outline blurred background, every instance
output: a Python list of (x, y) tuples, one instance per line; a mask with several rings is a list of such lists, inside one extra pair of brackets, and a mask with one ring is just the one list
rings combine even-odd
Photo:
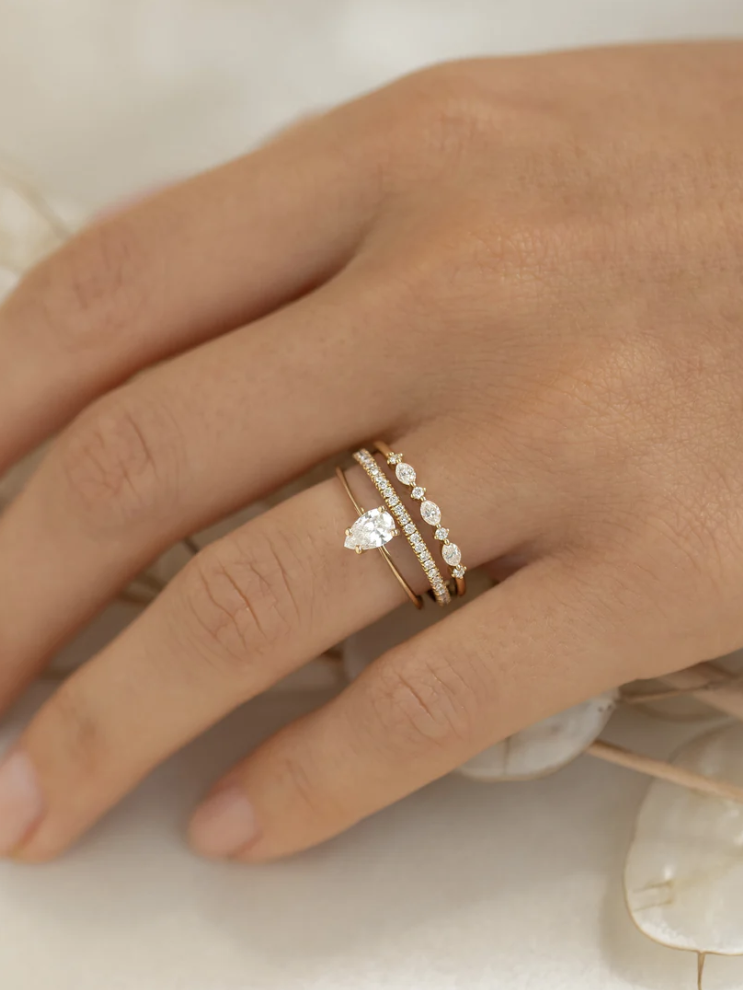
[(506, 53), (609, 42), (743, 34), (743, 0), (0, 0), (0, 155), (26, 165), (45, 188), (80, 205), (86, 211), (152, 184), (204, 167), (244, 151), (274, 129), (301, 114), (324, 107), (432, 61), (477, 54)]

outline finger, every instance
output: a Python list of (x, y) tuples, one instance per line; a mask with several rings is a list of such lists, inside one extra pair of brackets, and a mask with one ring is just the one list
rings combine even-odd
[[(44, 859), (59, 852), (160, 761), (232, 709), (312, 657), (406, 600), (378, 553), (358, 557), (342, 547), (344, 531), (354, 519), (353, 509), (335, 478), (289, 500), (203, 552), (171, 584), (151, 608), (116, 641), (66, 682), (32, 722), (0, 774), (0, 806), (5, 812), (0, 852), (25, 839), (20, 854), (25, 859)], [(411, 579), (425, 585), (422, 569), (405, 544), (399, 551), (400, 563), (412, 568)], [(16, 806), (5, 794), (16, 795), (20, 776), (23, 792)], [(355, 478), (359, 500), (371, 506), (368, 496)], [(473, 535), (463, 530), (463, 541)]]
[(407, 401), (417, 403), (426, 385), (402, 383), (400, 370), (370, 366), (364, 373), (366, 389), (348, 369), (363, 366), (364, 329), (377, 318), (363, 298), (371, 293), (350, 274), (344, 274), (317, 292), (246, 329), (211, 342), (143, 376), (92, 406), (59, 440), (36, 475), (0, 522), (0, 705), (12, 698), (57, 648), (112, 597), (116, 591), (174, 542), (257, 498), (366, 435), (370, 435)]
[(87, 229), (28, 276), (0, 311), (0, 420), (6, 425), (0, 436), (0, 470), (85, 407), (92, 399), (146, 365), (249, 321), (298, 296), (342, 267), (358, 242), (379, 190), (373, 163), (364, 159), (355, 115), (340, 111), (293, 131), (254, 154), (162, 192)]
[(224, 778), (194, 816), (190, 831), (192, 845), (206, 856), (234, 856), (249, 861), (270, 860), (319, 843), (458, 766), (488, 746), (539, 719), (566, 708), (631, 676), (624, 666), (630, 645), (600, 603), (590, 574), (582, 574), (563, 562), (552, 559), (533, 564), (452, 616), (379, 659), (334, 701), (281, 731)]

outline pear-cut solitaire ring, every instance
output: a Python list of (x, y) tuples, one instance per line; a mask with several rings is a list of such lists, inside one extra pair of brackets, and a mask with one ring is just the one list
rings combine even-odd
[(423, 600), (411, 587), (398, 569), (385, 546), (399, 533), (393, 514), (383, 507), (376, 508), (367, 512), (359, 505), (354, 496), (343, 471), (339, 466), (336, 473), (346, 493), (357, 512), (358, 518), (350, 528), (346, 530), (344, 546), (360, 554), (373, 549), (379, 550), (396, 579), (412, 603), (419, 609), (423, 607)]

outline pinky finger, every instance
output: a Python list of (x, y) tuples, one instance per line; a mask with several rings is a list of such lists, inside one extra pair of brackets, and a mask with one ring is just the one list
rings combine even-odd
[(335, 700), (281, 731), (225, 777), (196, 812), (189, 828), (191, 844), (200, 854), (256, 862), (278, 858), (319, 843), (448, 772), (488, 746), (538, 720), (570, 706), (621, 681), (622, 646), (616, 628), (608, 628), (589, 590), (596, 582), (559, 560), (549, 559), (531, 565), (462, 610), (380, 658)]

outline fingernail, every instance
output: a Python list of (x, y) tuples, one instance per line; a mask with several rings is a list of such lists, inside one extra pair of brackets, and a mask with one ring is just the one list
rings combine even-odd
[(32, 828), (40, 819), (44, 810), (44, 799), (33, 764), (25, 753), (19, 751), (10, 754), (0, 766), (0, 856), (10, 855), (20, 844)]
[(252, 805), (240, 787), (229, 786), (218, 791), (197, 808), (191, 821), (189, 831), (189, 839), (196, 852), (210, 858), (226, 858), (234, 855), (255, 841), (260, 834), (255, 813)]

